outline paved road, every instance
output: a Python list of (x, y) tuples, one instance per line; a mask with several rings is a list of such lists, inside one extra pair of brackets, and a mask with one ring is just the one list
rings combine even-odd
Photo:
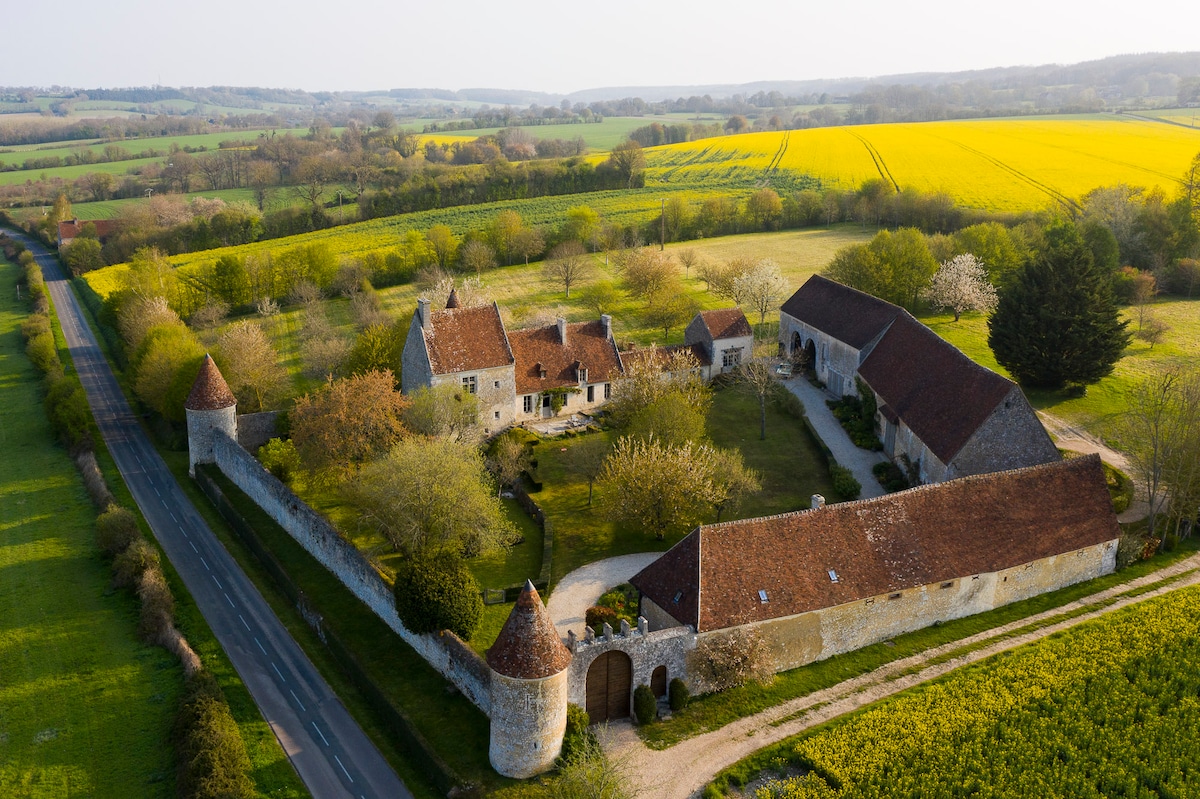
[(822, 440), (831, 451), (837, 463), (850, 469), (863, 488), (859, 497), (864, 499), (882, 496), (886, 494), (871, 470), (875, 464), (886, 459), (880, 453), (862, 449), (854, 445), (825, 402), (830, 396), (824, 391), (815, 387), (803, 376), (798, 375), (783, 381), (785, 387), (798, 397), (805, 408), (806, 415)]
[(410, 792), (372, 744), (201, 517), (149, 441), (125, 399), (54, 256), (33, 239), (9, 233), (24, 242), (40, 263), (74, 362), (103, 438), (160, 545), (183, 581), (313, 797), (411, 798)]

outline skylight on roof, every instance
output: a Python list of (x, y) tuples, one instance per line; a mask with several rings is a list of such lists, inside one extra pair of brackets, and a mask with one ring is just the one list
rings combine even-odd
[(680, 591), (675, 594), (673, 599), (673, 603), (678, 604), (682, 597), (683, 593), (684, 592)]
[(766, 590), (759, 590), (758, 594), (761, 603), (765, 603), (769, 602)]
[(839, 578), (837, 572), (833, 569), (829, 569), (828, 574), (831, 582), (835, 583), (839, 583)]

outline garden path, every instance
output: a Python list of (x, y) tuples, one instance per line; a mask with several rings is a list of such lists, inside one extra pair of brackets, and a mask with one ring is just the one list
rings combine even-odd
[(783, 385), (797, 397), (804, 406), (807, 418), (819, 436), (832, 453), (837, 463), (851, 470), (863, 488), (859, 498), (865, 499), (883, 496), (886, 492), (875, 477), (872, 471), (874, 465), (884, 460), (883, 454), (862, 449), (854, 445), (825, 402), (833, 396), (814, 386), (804, 376), (798, 375), (782, 381)]
[(602, 594), (609, 589), (625, 582), (661, 556), (662, 552), (651, 552), (619, 556), (598, 561), (579, 568), (566, 575), (555, 585), (547, 605), (547, 611), (560, 636), (565, 638), (569, 630), (573, 630), (581, 640), (584, 635), (586, 609), (595, 604)]
[[(886, 697), (937, 678), (960, 667), (1037, 640), (1127, 606), (1186, 586), (1200, 585), (1200, 555), (1194, 555), (1170, 566), (1051, 610), (881, 666), (871, 672), (777, 706), (658, 751), (647, 748), (628, 721), (612, 723), (602, 732), (602, 743), (607, 753), (618, 760), (636, 783), (636, 796), (657, 799), (681, 799), (700, 796), (705, 785), (720, 771), (763, 748)], [(1174, 582), (1133, 597), (1115, 598), (1120, 594), (1174, 575), (1184, 575)], [(939, 663), (939, 657), (974, 643), (983, 646)], [(1040, 629), (1013, 635), (1014, 631), (1042, 620), (1048, 624)], [(1055, 622), (1053, 619), (1076, 610), (1082, 614)]]

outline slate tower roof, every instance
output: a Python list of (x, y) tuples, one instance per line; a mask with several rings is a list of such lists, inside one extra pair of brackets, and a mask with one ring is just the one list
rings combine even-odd
[(572, 656), (559, 637), (532, 582), (528, 580), (494, 644), (487, 652), (486, 659), (489, 666), (499, 674), (509, 677), (529, 680), (545, 678), (560, 672), (569, 665)]

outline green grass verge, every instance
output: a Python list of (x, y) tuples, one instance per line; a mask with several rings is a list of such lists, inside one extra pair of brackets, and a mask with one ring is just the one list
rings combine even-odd
[(30, 797), (93, 796), (97, 797), (174, 796), (174, 754), (167, 742), (183, 680), (181, 669), (166, 651), (140, 643), (136, 637), (137, 603), (131, 594), (110, 589), (110, 569), (94, 545), (94, 512), (70, 457), (55, 444), (41, 405), (39, 376), (25, 357), (19, 327), (27, 312), (14, 298), (18, 267), (0, 262), (0, 464), (0, 795)]
[(1200, 542), (1190, 541), (1173, 551), (1136, 564), (1122, 571), (1005, 606), (992, 611), (944, 623), (779, 674), (770, 685), (751, 684), (721, 693), (694, 698), (686, 709), (673, 715), (672, 719), (636, 728), (650, 748), (664, 749), (680, 741), (721, 727), (736, 720), (860, 675), (891, 662), (1044, 612), (1133, 579), (1194, 554), (1200, 547)]

